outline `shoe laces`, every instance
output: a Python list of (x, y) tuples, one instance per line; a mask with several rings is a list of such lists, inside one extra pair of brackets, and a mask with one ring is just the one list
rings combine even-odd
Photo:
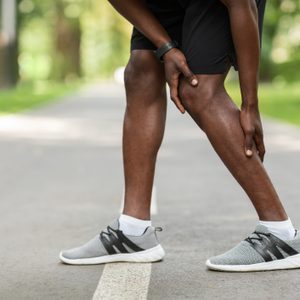
[(257, 241), (259, 242), (263, 241), (263, 237), (270, 237), (271, 235), (271, 233), (266, 233), (254, 231), (252, 235), (245, 239), (245, 241), (249, 242), (250, 244), (254, 244), (256, 240)]
[(104, 234), (108, 236), (111, 236), (112, 234), (111, 230), (112, 231), (116, 231), (114, 229), (109, 226), (107, 226), (106, 230), (102, 230), (100, 233), (100, 236), (103, 236)]

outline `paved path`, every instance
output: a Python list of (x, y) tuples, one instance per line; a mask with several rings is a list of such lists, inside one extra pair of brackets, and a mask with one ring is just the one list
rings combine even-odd
[[(76, 246), (92, 237), (118, 214), (123, 188), (121, 145), (122, 122), (125, 103), (121, 86), (104, 85), (88, 89), (63, 101), (19, 115), (0, 118), (0, 187), (1, 195), (0, 210), (1, 214), (0, 239), (1, 262), (0, 275), (0, 300), (39, 299), (69, 299), (74, 300), (95, 299), (145, 299), (148, 291), (148, 299), (298, 299), (300, 294), (300, 270), (244, 274), (222, 273), (207, 271), (204, 265), (206, 258), (228, 249), (247, 236), (257, 223), (255, 213), (246, 197), (213, 152), (205, 137), (187, 116), (181, 116), (173, 106), (169, 105), (167, 126), (165, 140), (159, 155), (155, 184), (157, 191), (157, 212), (153, 219), (155, 224), (165, 228), (159, 237), (167, 253), (164, 262), (141, 266), (124, 265), (74, 267), (60, 264), (57, 257), (60, 249)], [(266, 141), (268, 152), (265, 163), (294, 223), (300, 227), (300, 193), (299, 180), (300, 158), (300, 130), (292, 127), (265, 120)]]

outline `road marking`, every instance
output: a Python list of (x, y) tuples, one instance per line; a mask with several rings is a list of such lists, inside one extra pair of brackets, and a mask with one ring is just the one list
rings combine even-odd
[[(106, 264), (96, 290), (93, 297), (93, 300), (146, 300), (147, 298), (149, 283), (150, 282), (152, 263), (112, 263), (110, 264)], [(156, 187), (153, 185), (151, 203), (151, 215), (157, 214), (157, 194)], [(125, 191), (123, 187), (122, 199), (120, 207), (120, 213), (122, 212), (124, 203)]]
[(147, 298), (149, 283), (150, 282), (152, 263), (111, 263), (105, 265), (103, 272), (96, 290), (93, 297), (93, 300), (146, 300)]
[[(154, 185), (152, 190), (151, 205), (151, 215), (156, 215), (158, 213), (157, 196), (157, 191), (155, 186)], [(123, 209), (125, 193), (125, 191), (123, 187), (122, 199), (120, 207), (119, 212), (122, 213)]]

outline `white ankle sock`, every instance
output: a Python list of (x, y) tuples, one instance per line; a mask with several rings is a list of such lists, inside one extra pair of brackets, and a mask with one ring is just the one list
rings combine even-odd
[(290, 218), (284, 221), (259, 221), (259, 224), (264, 226), (267, 227), (270, 232), (279, 238), (283, 240), (290, 240), (294, 238), (295, 234), (295, 229), (290, 219)]
[(142, 235), (147, 227), (151, 226), (151, 220), (143, 220), (132, 217), (128, 215), (122, 214), (121, 214), (119, 218), (119, 229), (124, 232), (123, 233), (127, 235), (140, 236)]

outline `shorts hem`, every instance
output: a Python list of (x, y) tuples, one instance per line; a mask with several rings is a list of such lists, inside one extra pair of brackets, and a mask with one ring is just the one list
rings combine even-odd
[(148, 44), (147, 45), (143, 44), (144, 45), (140, 44), (131, 44), (130, 48), (130, 52), (134, 51), (135, 50), (150, 50), (155, 51), (157, 49), (154, 45)]
[(218, 74), (224, 74), (226, 73), (233, 67), (235, 71), (238, 71), (237, 65), (233, 64), (226, 64), (228, 65), (216, 66), (218, 65), (206, 66), (202, 66), (194, 67), (190, 65), (190, 68), (192, 72), (196, 75), (205, 74), (211, 75)]

